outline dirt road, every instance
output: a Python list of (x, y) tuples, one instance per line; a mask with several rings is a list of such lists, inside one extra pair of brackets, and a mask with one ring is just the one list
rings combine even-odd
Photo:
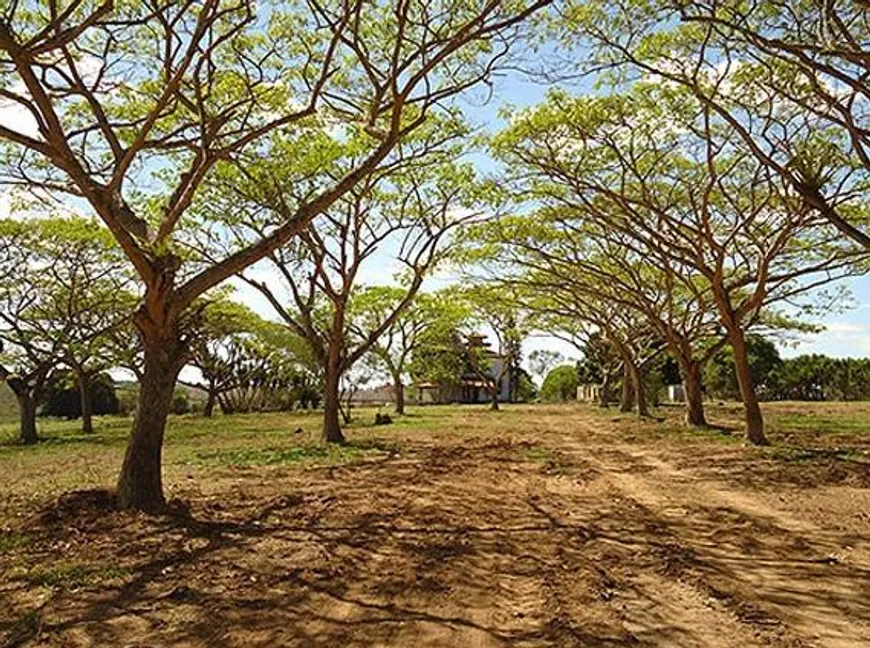
[(114, 583), (37, 595), (17, 581), (0, 591), (20, 614), (30, 605), (38, 608), (39, 631), (17, 635), (24, 646), (438, 646), (462, 648), (516, 646), (835, 647), (870, 646), (870, 494), (865, 467), (846, 470), (812, 488), (771, 462), (746, 463), (743, 449), (732, 445), (629, 441), (592, 418), (563, 419), (538, 417), (496, 432), (404, 432), (395, 438), (397, 450), (356, 464), (302, 470), (282, 468), (225, 471), (188, 494), (192, 518), (149, 519), (115, 513), (45, 523), (55, 542), (67, 542), (69, 557), (112, 562), (128, 570)]

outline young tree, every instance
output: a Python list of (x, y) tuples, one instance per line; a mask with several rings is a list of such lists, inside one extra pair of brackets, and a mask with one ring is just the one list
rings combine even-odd
[[(199, 296), (288, 243), (392, 155), (404, 139), (458, 94), (489, 78), (518, 36), (521, 23), (550, 1), (431, 4), (427, 2), (257, 2), (250, 0), (187, 2), (72, 2), (61, 8), (58, 3), (23, 0), (6, 4), (0, 11), (0, 90), (6, 102), (19, 109), (20, 123), (0, 125), (0, 142), (4, 143), (0, 180), (29, 188), (44, 196), (72, 196), (101, 218), (139, 276), (145, 294), (133, 317), (143, 343), (144, 367), (137, 413), (117, 487), (119, 505), (153, 511), (163, 506), (161, 459), (164, 429), (177, 375), (189, 358), (184, 325)], [(281, 155), (281, 163), (312, 189), (294, 201), (288, 195), (282, 220), (247, 245), (209, 263), (185, 263), (182, 247), (189, 242), (186, 214), (217, 164), (244, 168), (251, 158)], [(354, 163), (333, 176), (334, 166), (305, 153), (314, 136), (335, 125), (353, 126), (370, 135), (355, 140)], [(279, 132), (307, 147), (271, 151), (268, 138)]]
[[(393, 383), (396, 413), (400, 415), (405, 412), (405, 381), (413, 355), (420, 349), (460, 329), (468, 313), (462, 301), (454, 298), (453, 290), (446, 290), (439, 293), (418, 293), (414, 299), (394, 320), (382, 336), (375, 341), (370, 352), (376, 365), (383, 367), (390, 376)], [(373, 286), (362, 290), (354, 296), (352, 307), (356, 314), (351, 319), (356, 337), (364, 337), (365, 331), (374, 329), (379, 323), (387, 320), (392, 309), (405, 295), (404, 288), (388, 286)]]
[(541, 396), (543, 400), (565, 402), (576, 398), (578, 383), (577, 368), (570, 365), (562, 365), (554, 368), (548, 372), (542, 384), (541, 391)]

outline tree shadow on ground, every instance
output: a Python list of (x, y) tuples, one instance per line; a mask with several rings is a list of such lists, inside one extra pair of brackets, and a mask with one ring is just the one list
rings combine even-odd
[[(40, 605), (9, 604), (14, 616), (0, 624), (7, 647), (55, 642), (72, 645), (329, 646), (417, 645), (547, 646), (707, 646), (718, 622), (734, 618), (754, 636), (788, 633), (790, 627), (815, 621), (820, 635), (840, 636), (839, 617), (870, 620), (867, 570), (829, 559), (835, 535), (799, 535), (764, 517), (687, 498), (683, 516), (663, 515), (619, 492), (601, 491), (593, 467), (564, 456), (553, 471), (523, 457), (528, 445), (500, 441), (443, 447), (417, 446), (401, 458), (308, 470), (251, 498), (231, 491), (200, 497), (157, 518), (110, 511), (100, 495), (79, 502), (81, 512), (46, 515), (33, 523), (33, 532), (41, 535), (33, 554), (49, 560), (61, 545), (70, 554), (129, 566), (130, 575), (121, 585), (95, 585), (75, 590), (56, 590)], [(26, 599), (23, 583), (17, 581), (2, 594)], [(702, 607), (689, 604), (700, 595), (710, 601)]]

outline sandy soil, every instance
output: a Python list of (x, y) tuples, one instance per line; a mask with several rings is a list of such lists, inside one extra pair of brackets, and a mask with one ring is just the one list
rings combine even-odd
[[(405, 430), (390, 438), (398, 449), (347, 466), (222, 469), (182, 491), (191, 511), (157, 519), (102, 510), (98, 495), (65, 498), (51, 510), (24, 522), (22, 528), (38, 539), (22, 550), (9, 552), (0, 586), (0, 646), (59, 646), (351, 647), (355, 646), (532, 647), (545, 646), (870, 647), (870, 475), (867, 464), (776, 462), (733, 444), (627, 439), (621, 428), (600, 417), (503, 413), (498, 428), (470, 433)], [(17, 577), (14, 557), (117, 566), (117, 575), (75, 587), (38, 587)]]

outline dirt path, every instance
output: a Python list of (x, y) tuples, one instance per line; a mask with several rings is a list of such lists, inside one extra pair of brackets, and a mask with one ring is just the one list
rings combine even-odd
[[(870, 509), (868, 490), (849, 486), (800, 490), (779, 485), (743, 487), (699, 469), (714, 460), (683, 466), (684, 450), (667, 444), (628, 443), (591, 421), (571, 424), (545, 418), (512, 434), (409, 435), (398, 444), (402, 451), (352, 465), (301, 470), (283, 468), (215, 473), (207, 489), (191, 488), (192, 518), (151, 519), (112, 513), (48, 525), (38, 547), (46, 558), (63, 546), (65, 560), (111, 562), (128, 575), (67, 590), (35, 588), (13, 578), (0, 586), (0, 600), (20, 619), (35, 608), (37, 628), (24, 631), (0, 624), (12, 646), (322, 646), (545, 647), (558, 646), (837, 647), (870, 646), (870, 522), (859, 513)], [(849, 520), (839, 508), (826, 517), (827, 502), (849, 500)]]

